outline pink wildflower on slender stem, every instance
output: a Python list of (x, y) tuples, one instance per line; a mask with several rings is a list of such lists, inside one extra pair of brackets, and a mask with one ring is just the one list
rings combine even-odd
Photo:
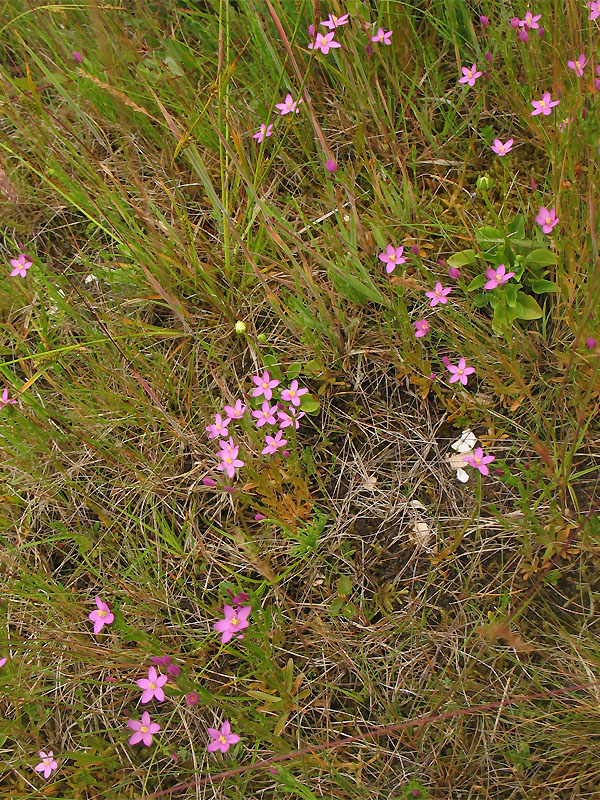
[(155, 667), (153, 666), (148, 669), (148, 678), (137, 679), (136, 683), (143, 691), (141, 698), (141, 703), (144, 704), (150, 702), (150, 700), (155, 699), (160, 702), (164, 701), (165, 697), (162, 687), (168, 680), (168, 675), (158, 675)]
[(288, 406), (288, 412), (281, 410), (277, 412), (280, 427), (282, 430), (293, 424), (297, 431), (299, 428), (299, 421), (305, 414), (305, 413), (292, 406)]
[(213, 740), (207, 747), (208, 752), (214, 752), (219, 750), (223, 753), (227, 752), (230, 746), (239, 742), (241, 736), (231, 733), (231, 727), (229, 721), (226, 720), (223, 724), (220, 730), (209, 728), (206, 730)]
[(567, 66), (574, 71), (578, 77), (583, 77), (583, 71), (587, 63), (587, 59), (583, 53), (574, 61), (570, 59), (567, 63)]
[(541, 206), (538, 215), (536, 218), (536, 222), (541, 226), (544, 233), (549, 234), (559, 221), (555, 214), (555, 207), (549, 210), (545, 207)]
[(226, 429), (229, 424), (231, 420), (229, 417), (227, 419), (223, 420), (220, 414), (216, 414), (214, 423), (206, 426), (205, 430), (209, 432), (209, 439), (213, 439), (217, 437), (226, 433)]
[(140, 720), (131, 719), (127, 721), (127, 726), (134, 731), (128, 741), (131, 746), (141, 742), (147, 747), (151, 745), (153, 735), (160, 730), (160, 725), (156, 723), (152, 723), (148, 712), (144, 711)]
[(39, 750), (39, 755), (41, 762), (34, 767), (35, 771), (43, 773), (44, 778), (48, 779), (53, 771), (57, 769), (58, 766), (53, 757), (53, 751), (49, 750), (48, 753)]
[(535, 29), (539, 28), (538, 22), (541, 18), (541, 14), (533, 15), (531, 11), (527, 11), (524, 19), (519, 21), (519, 26), (521, 27)]
[(300, 397), (308, 392), (308, 388), (298, 388), (298, 381), (293, 379), (289, 389), (285, 389), (281, 391), (281, 400), (288, 402), (297, 407), (300, 406)]
[(225, 440), (223, 439), (219, 441), (220, 449), (221, 447), (220, 453), (226, 454), (230, 454), (235, 450), (237, 454), (238, 447), (234, 443), (232, 438), (230, 435), (229, 439)]
[(283, 447), (287, 444), (287, 440), (282, 439), (283, 434), (282, 430), (279, 430), (274, 437), (269, 435), (265, 435), (265, 447), (261, 450), (261, 454), (274, 454), (279, 448)]
[(483, 451), (481, 447), (477, 447), (472, 454), (465, 454), (464, 459), (470, 466), (479, 470), (481, 474), (485, 476), (489, 475), (489, 470), (487, 465), (495, 460), (495, 456), (491, 455), (484, 456)]
[(15, 399), (10, 399), (8, 396), (8, 389), (4, 388), (0, 397), (0, 409), (2, 409), (5, 405), (9, 405), (16, 404), (17, 400)]
[(459, 83), (467, 83), (471, 87), (475, 86), (476, 79), (482, 75), (482, 72), (477, 70), (476, 64), (474, 62), (471, 67), (472, 68), (462, 67), (463, 76), (459, 79)]
[(9, 275), (12, 277), (16, 276), (25, 277), (27, 274), (27, 270), (32, 266), (32, 262), (25, 254), (21, 253), (17, 258), (10, 259), (10, 263), (13, 268)]
[(253, 138), (257, 139), (260, 144), (263, 140), (263, 139), (268, 137), (272, 135), (273, 124), (261, 124), (259, 129), (253, 136)]
[(506, 268), (504, 264), (500, 264), (496, 269), (490, 268), (486, 269), (486, 274), (488, 280), (483, 287), (487, 290), (492, 290), (505, 283), (512, 277), (515, 275), (515, 272), (506, 272)]
[(600, 0), (591, 0), (587, 4), (590, 10), (590, 13), (588, 19), (591, 20), (595, 20), (600, 14)]
[(402, 256), (404, 246), (396, 247), (388, 243), (385, 253), (380, 253), (378, 257), (380, 260), (386, 264), (386, 273), (392, 273), (396, 266), (406, 262), (406, 258)]
[(510, 138), (504, 143), (499, 139), (496, 138), (491, 148), (498, 156), (503, 156), (510, 152), (512, 148), (514, 139)]
[(238, 458), (239, 447), (235, 447), (231, 450), (226, 450), (220, 451), (217, 455), (221, 460), (216, 469), (219, 471), (224, 471), (229, 478), (233, 478), (235, 474), (235, 470), (241, 467), (246, 463), (239, 459)]
[(334, 40), (335, 35), (335, 31), (332, 31), (326, 34), (317, 33), (315, 41), (308, 44), (308, 49), (320, 50), (323, 54), (328, 55), (329, 49), (342, 47), (340, 43)]
[(83, 61), (83, 57), (81, 53), (77, 51), (72, 51), (72, 55), (74, 60), (78, 63), (82, 63)]
[(108, 604), (102, 601), (99, 596), (95, 596), (95, 600), (97, 608), (88, 615), (88, 619), (94, 623), (94, 628), (93, 630), (94, 634), (100, 633), (104, 626), (111, 624), (114, 620), (114, 616), (111, 612)]
[(415, 327), (415, 337), (418, 338), (424, 337), (430, 330), (430, 325), (428, 321), (424, 319), (420, 319), (414, 323)]
[(447, 304), (447, 295), (452, 291), (452, 287), (448, 287), (444, 288), (439, 280), (435, 285), (434, 290), (425, 293), (428, 298), (430, 298), (430, 307), (435, 307), (438, 303)]
[(393, 31), (384, 32), (384, 28), (379, 28), (376, 34), (371, 37), (371, 42), (382, 42), (387, 45), (391, 45), (391, 36)]
[(276, 419), (275, 415), (277, 411), (277, 404), (271, 407), (267, 401), (264, 401), (260, 410), (252, 410), (251, 415), (256, 418), (256, 426), (261, 427), (266, 424), (270, 424), (272, 425), (276, 424)]
[(298, 105), (304, 101), (301, 99), (294, 101), (291, 94), (288, 93), (285, 98), (284, 102), (276, 105), (279, 110), (281, 115), (285, 115), (292, 112), (299, 113)]
[(330, 13), (327, 20), (321, 22), (320, 24), (327, 27), (331, 30), (337, 27), (342, 25), (347, 24), (349, 15), (345, 14), (338, 17)]
[(244, 405), (240, 399), (237, 399), (233, 406), (226, 405), (224, 409), (225, 413), (230, 420), (235, 419), (241, 419), (243, 415), (246, 410), (246, 405)]
[(272, 396), (272, 389), (279, 385), (279, 380), (271, 379), (270, 375), (268, 371), (264, 371), (262, 377), (258, 376), (252, 376), (252, 381), (256, 384), (256, 388), (252, 391), (252, 397), (258, 397), (263, 394), (266, 400), (271, 400)]
[(449, 383), (454, 383), (459, 381), (462, 385), (467, 385), (469, 375), (475, 372), (474, 367), (467, 367), (465, 359), (462, 356), (459, 360), (458, 365), (454, 365), (450, 363), (446, 366), (451, 375), (449, 379)]
[(530, 104), (534, 107), (534, 111), (530, 112), (532, 116), (542, 114), (546, 116), (550, 114), (553, 107), (559, 104), (559, 100), (552, 100), (549, 92), (545, 92), (539, 101), (532, 100)]
[(218, 621), (213, 625), (213, 629), (221, 633), (221, 643), (225, 644), (229, 641), (242, 630), (250, 626), (247, 619), (251, 611), (251, 607), (243, 607), (235, 608), (230, 605), (224, 605), (224, 619)]

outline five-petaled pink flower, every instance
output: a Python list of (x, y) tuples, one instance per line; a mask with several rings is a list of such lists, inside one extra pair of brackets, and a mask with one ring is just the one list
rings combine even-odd
[(25, 254), (21, 253), (17, 258), (10, 259), (10, 263), (13, 269), (10, 273), (10, 277), (16, 276), (25, 277), (28, 269), (32, 266), (32, 262)]
[(104, 625), (112, 624), (114, 620), (114, 616), (111, 612), (108, 604), (100, 600), (99, 596), (95, 596), (95, 600), (97, 607), (88, 615), (88, 619), (94, 623), (94, 628), (93, 630), (94, 634), (98, 634), (103, 629)]
[(489, 475), (489, 470), (487, 465), (495, 460), (495, 456), (491, 455), (484, 456), (482, 447), (477, 447), (472, 454), (465, 454), (463, 458), (469, 465), (479, 470), (482, 475)]
[(300, 406), (300, 397), (308, 392), (308, 388), (298, 388), (298, 380), (293, 380), (290, 385), (290, 389), (285, 389), (281, 391), (281, 400), (288, 402), (297, 407)]
[(514, 139), (510, 138), (504, 143), (499, 139), (496, 138), (491, 148), (498, 156), (503, 156), (510, 152), (512, 148)]
[(534, 107), (534, 111), (530, 112), (532, 116), (542, 114), (546, 116), (550, 114), (553, 107), (559, 104), (559, 100), (552, 100), (549, 92), (545, 92), (539, 101), (532, 100), (530, 104)]
[(263, 394), (266, 400), (271, 400), (272, 396), (272, 389), (279, 385), (279, 380), (271, 379), (270, 375), (268, 371), (264, 371), (262, 377), (258, 376), (252, 376), (252, 381), (258, 386), (252, 392), (252, 397), (258, 397)]
[(273, 124), (267, 124), (262, 123), (259, 129), (252, 137), (257, 139), (260, 144), (263, 140), (263, 139), (268, 137), (272, 135)]
[(574, 70), (577, 76), (580, 77), (583, 75), (583, 70), (587, 63), (587, 59), (583, 53), (579, 55), (576, 61), (570, 60), (567, 62), (567, 66), (571, 69)]
[(161, 703), (165, 698), (164, 690), (162, 688), (168, 680), (168, 675), (159, 675), (153, 665), (148, 671), (148, 678), (137, 679), (136, 683), (143, 691), (141, 698), (141, 703), (144, 704), (149, 702), (154, 698)]
[(214, 423), (209, 425), (205, 428), (209, 433), (209, 439), (213, 439), (225, 433), (228, 426), (231, 420), (229, 416), (224, 420), (222, 419), (220, 414), (216, 414)]
[(462, 356), (459, 360), (458, 365), (454, 365), (450, 363), (446, 366), (451, 375), (449, 379), (449, 383), (454, 383), (458, 381), (463, 385), (467, 385), (469, 375), (475, 372), (474, 367), (467, 367), (465, 359)]
[(293, 424), (297, 431), (299, 428), (299, 421), (305, 414), (305, 413), (292, 406), (288, 406), (288, 412), (281, 410), (277, 412), (280, 428), (283, 429)]
[(320, 50), (323, 54), (328, 55), (329, 49), (342, 47), (340, 43), (334, 40), (335, 35), (335, 31), (332, 31), (326, 34), (318, 33), (317, 32), (315, 41), (308, 44), (308, 49)]
[(321, 22), (320, 24), (327, 27), (332, 30), (336, 27), (346, 24), (348, 21), (348, 14), (345, 14), (338, 17), (330, 13), (327, 20)]
[(600, 14), (600, 0), (591, 0), (587, 3), (590, 10), (590, 14), (588, 18), (590, 20), (595, 20)]
[(471, 87), (475, 85), (475, 80), (483, 74), (481, 71), (478, 71), (475, 63), (473, 63), (471, 68), (462, 67), (463, 76), (459, 79), (459, 83), (467, 83)]
[(406, 258), (402, 256), (404, 246), (396, 247), (388, 243), (385, 253), (380, 253), (378, 257), (383, 262), (386, 264), (386, 272), (389, 274), (394, 270), (396, 266), (406, 262)]
[(128, 739), (130, 746), (141, 742), (147, 747), (151, 745), (153, 735), (160, 730), (160, 725), (156, 723), (152, 723), (148, 712), (144, 711), (140, 720), (131, 719), (127, 721), (127, 726), (135, 732)]
[(420, 319), (414, 323), (416, 331), (415, 332), (415, 337), (418, 338), (423, 337), (428, 333), (430, 329), (430, 325), (428, 321), (424, 319)]
[(215, 467), (219, 471), (224, 471), (229, 478), (233, 478), (235, 474), (236, 469), (244, 466), (245, 462), (244, 462), (238, 458), (239, 447), (234, 447), (233, 449), (223, 450), (217, 453), (217, 457), (221, 459), (220, 463)]
[(371, 42), (382, 42), (387, 45), (391, 45), (391, 36), (393, 32), (392, 30), (385, 32), (383, 28), (379, 28), (376, 35), (371, 37)]
[(213, 740), (207, 747), (208, 752), (214, 752), (219, 750), (223, 753), (227, 752), (230, 746), (240, 741), (240, 736), (236, 734), (231, 734), (231, 727), (229, 721), (226, 720), (223, 724), (220, 730), (209, 728), (206, 730)]
[(11, 404), (16, 404), (17, 400), (8, 398), (8, 389), (4, 388), (1, 396), (0, 397), (0, 410), (6, 405)]
[(235, 419), (241, 419), (246, 409), (246, 404), (245, 406), (239, 398), (235, 402), (234, 406), (226, 405), (224, 409), (227, 416), (230, 420)]
[(268, 401), (263, 401), (261, 409), (253, 410), (250, 414), (257, 419), (256, 426), (259, 427), (267, 424), (276, 425), (276, 419), (275, 415), (277, 411), (277, 404), (273, 406), (270, 406)]
[(57, 763), (53, 757), (53, 751), (49, 750), (47, 754), (43, 751), (39, 751), (39, 755), (41, 762), (34, 767), (35, 771), (43, 773), (45, 779), (49, 778), (52, 772), (57, 769)]
[(502, 263), (496, 269), (490, 268), (486, 269), (486, 274), (488, 280), (483, 287), (487, 290), (492, 290), (505, 283), (512, 277), (515, 275), (515, 272), (506, 272), (506, 266)]
[[(225, 644), (229, 641), (242, 630), (250, 626), (247, 619), (251, 611), (251, 606), (235, 608), (229, 605), (224, 605), (224, 619), (218, 621), (213, 625), (213, 629), (221, 633), (221, 643)], [(239, 635), (238, 638), (243, 638), (243, 635)]]
[(279, 430), (274, 437), (269, 435), (265, 435), (265, 447), (261, 450), (261, 454), (272, 454), (276, 453), (277, 449), (283, 447), (287, 444), (287, 440), (282, 438), (283, 435), (282, 430)]
[(549, 234), (560, 219), (556, 217), (554, 207), (549, 210), (545, 207), (541, 206), (538, 215), (536, 218), (536, 222), (541, 226), (544, 233)]
[(441, 283), (442, 282), (437, 281), (433, 290), (425, 293), (428, 298), (430, 298), (430, 307), (435, 307), (438, 303), (447, 304), (447, 295), (452, 291), (452, 287), (448, 287), (444, 288)]
[(292, 112), (299, 113), (298, 105), (304, 101), (301, 99), (294, 101), (291, 94), (288, 93), (283, 103), (276, 104), (276, 108), (280, 110), (280, 115), (285, 115)]
[(527, 11), (524, 19), (519, 21), (519, 26), (528, 29), (528, 28), (535, 29), (539, 28), (538, 22), (541, 18), (541, 14), (535, 15), (535, 16), (529, 11)]

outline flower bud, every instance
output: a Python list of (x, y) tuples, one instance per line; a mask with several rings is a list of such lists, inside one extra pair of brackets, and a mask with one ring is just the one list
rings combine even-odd
[(481, 191), (486, 191), (493, 187), (493, 182), (488, 173), (486, 173), (483, 175), (478, 177), (476, 183), (476, 187)]
[(328, 159), (325, 164), (326, 169), (331, 173), (335, 173), (337, 171), (338, 167), (336, 161), (332, 159)]
[(239, 334), (244, 334), (246, 331), (246, 324), (242, 321), (237, 321), (235, 325), (235, 332)]
[(592, 337), (588, 337), (585, 342), (587, 349), (592, 350), (596, 348), (597, 344), (596, 340)]
[(490, 63), (492, 62), (492, 54), (490, 51), (486, 51), (485, 53), (485, 57), (489, 64)]
[(529, 36), (528, 32), (524, 29), (523, 29), (519, 31), (518, 36), (521, 41), (525, 43), (529, 42)]
[(538, 30), (538, 36), (540, 39), (544, 37), (545, 33), (545, 29), (544, 27), (540, 27)]
[(257, 337), (257, 341), (260, 343), (266, 343), (267, 339), (266, 334), (262, 333), (259, 333)]
[(518, 17), (512, 17), (510, 21), (511, 26), (516, 29), (517, 28), (519, 27), (519, 23), (520, 21)]
[(450, 266), (448, 269), (448, 272), (450, 279), (454, 280), (458, 280), (461, 276), (461, 272), (459, 268), (454, 267)]
[(480, 19), (480, 22), (483, 27), (487, 27), (489, 24), (489, 20), (485, 15), (481, 15), (479, 19)]

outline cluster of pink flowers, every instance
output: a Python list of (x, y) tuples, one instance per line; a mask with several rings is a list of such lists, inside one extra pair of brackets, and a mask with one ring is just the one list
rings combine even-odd
[(534, 15), (531, 11), (527, 11), (523, 20), (516, 17), (511, 18), (510, 22), (511, 26), (515, 29), (520, 40), (526, 43), (529, 41), (529, 30), (537, 30), (539, 38), (543, 38), (545, 31), (545, 29), (538, 24), (541, 18), (541, 14)]

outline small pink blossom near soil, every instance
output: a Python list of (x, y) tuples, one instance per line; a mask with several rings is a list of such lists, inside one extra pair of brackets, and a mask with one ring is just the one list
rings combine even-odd
[(342, 25), (347, 24), (349, 15), (345, 14), (338, 17), (330, 13), (327, 20), (321, 22), (320, 24), (327, 27), (331, 30), (337, 27)]
[(34, 767), (34, 771), (43, 773), (44, 778), (48, 779), (53, 771), (57, 769), (58, 766), (53, 757), (53, 751), (49, 750), (48, 753), (39, 750), (39, 755), (41, 762)]
[(230, 605), (224, 605), (224, 619), (218, 621), (213, 625), (213, 629), (221, 633), (221, 643), (226, 644), (237, 634), (242, 630), (250, 626), (247, 619), (251, 611), (251, 607), (241, 607), (237, 609)]
[(297, 409), (290, 405), (287, 412), (283, 410), (278, 411), (277, 414), (279, 421), (279, 425), (282, 430), (293, 424), (297, 431), (299, 428), (299, 421), (305, 414), (305, 412), (298, 411)]
[(555, 214), (555, 207), (549, 210), (545, 207), (541, 206), (538, 215), (536, 218), (536, 222), (541, 226), (544, 233), (549, 234), (559, 221)]
[(336, 172), (338, 168), (337, 162), (335, 160), (331, 159), (327, 159), (325, 164), (325, 168), (326, 168), (328, 172), (332, 174)]
[(235, 419), (241, 419), (246, 409), (246, 404), (245, 406), (239, 398), (238, 398), (233, 406), (226, 405), (224, 409), (225, 413), (230, 420)]
[(428, 321), (424, 319), (420, 319), (414, 323), (415, 327), (415, 337), (418, 338), (424, 337), (430, 330), (430, 325)]
[(541, 14), (533, 15), (531, 11), (527, 11), (524, 19), (519, 21), (519, 26), (527, 28), (535, 29), (539, 28), (538, 22), (541, 18)]
[(254, 410), (250, 413), (256, 420), (256, 426), (260, 427), (266, 424), (270, 424), (272, 425), (276, 424), (276, 420), (275, 416), (278, 406), (276, 405), (271, 407), (268, 401), (264, 401), (260, 410)]
[[(596, 348), (597, 344), (596, 340), (592, 337), (587, 337), (585, 343), (586, 347), (590, 350), (594, 350)], [(6, 661), (6, 659), (3, 660)]]
[(515, 275), (515, 272), (506, 272), (506, 268), (504, 264), (500, 264), (496, 269), (490, 268), (486, 269), (486, 274), (488, 280), (483, 287), (487, 290), (492, 290), (505, 283), (512, 277)]
[(404, 246), (396, 247), (388, 243), (385, 253), (380, 253), (378, 257), (383, 262), (386, 264), (386, 272), (389, 274), (394, 270), (396, 266), (406, 262), (406, 258), (402, 256)]
[(584, 54), (582, 52), (576, 60), (569, 60), (567, 63), (568, 68), (573, 69), (578, 77), (583, 77), (583, 71), (587, 63), (587, 59), (586, 59)]
[(291, 403), (292, 405), (296, 407), (300, 406), (300, 397), (308, 392), (308, 388), (298, 388), (299, 385), (297, 380), (293, 380), (289, 389), (285, 389), (281, 391), (281, 400)]
[(207, 747), (207, 751), (212, 752), (220, 751), (223, 753), (227, 752), (230, 746), (239, 742), (241, 736), (231, 733), (231, 727), (229, 721), (225, 720), (220, 730), (209, 728), (206, 730), (213, 740)]
[(449, 379), (449, 383), (459, 382), (466, 387), (468, 380), (468, 376), (476, 371), (473, 367), (467, 367), (465, 359), (462, 356), (459, 360), (458, 365), (454, 365), (450, 363), (446, 366), (451, 375)]
[(462, 67), (463, 76), (459, 79), (459, 83), (467, 83), (471, 87), (475, 86), (476, 79), (482, 75), (482, 71), (478, 71), (475, 63), (473, 63), (471, 67), (472, 68)]
[(88, 619), (94, 623), (94, 628), (93, 630), (94, 634), (100, 633), (105, 625), (113, 624), (114, 616), (111, 612), (108, 604), (102, 601), (99, 596), (95, 596), (95, 600), (97, 608), (88, 615)]
[(448, 287), (444, 288), (439, 280), (435, 285), (434, 290), (425, 292), (426, 296), (430, 299), (430, 307), (435, 307), (438, 303), (447, 304), (447, 295), (452, 291), (452, 287)]
[(193, 706), (197, 704), (199, 702), (200, 698), (198, 694), (194, 692), (193, 692), (186, 694), (186, 702), (189, 706)]
[(480, 15), (479, 22), (480, 20), (480, 24), (484, 27), (487, 27), (489, 24), (489, 19), (484, 15)]
[(271, 379), (269, 372), (265, 370), (262, 376), (252, 376), (252, 381), (256, 384), (256, 388), (252, 391), (252, 397), (257, 397), (264, 395), (265, 400), (271, 400), (273, 394), (272, 389), (279, 385), (279, 380), (275, 379)]
[(285, 98), (284, 102), (276, 105), (279, 110), (281, 115), (285, 115), (292, 112), (299, 113), (298, 105), (304, 101), (301, 99), (294, 101), (291, 94), (288, 93)]
[(266, 515), (260, 514), (262, 513), (258, 513), (254, 515), (254, 520), (258, 522), (262, 521), (267, 518)]
[(530, 102), (534, 109), (531, 113), (532, 116), (542, 114), (546, 116), (550, 114), (553, 107), (559, 104), (559, 100), (552, 100), (549, 92), (545, 92), (539, 101), (533, 100)]
[(461, 272), (459, 268), (450, 266), (448, 268), (448, 274), (450, 279), (453, 280), (458, 280), (461, 276)]
[(25, 254), (21, 253), (17, 258), (10, 259), (10, 263), (13, 268), (9, 275), (12, 277), (17, 276), (26, 277), (28, 269), (32, 266), (32, 262)]
[(232, 419), (228, 417), (227, 419), (223, 420), (220, 414), (215, 414), (215, 423), (207, 425), (205, 429), (209, 434), (209, 439), (213, 439), (217, 437), (226, 433), (226, 429)]
[(393, 32), (392, 30), (385, 32), (383, 28), (379, 28), (376, 34), (371, 37), (371, 42), (382, 42), (386, 45), (391, 45), (391, 36)]
[(332, 31), (326, 34), (318, 33), (317, 32), (315, 41), (308, 44), (308, 49), (320, 50), (323, 54), (328, 55), (329, 49), (342, 47), (340, 43), (334, 40), (335, 35), (335, 31)]
[(9, 405), (16, 404), (18, 400), (8, 398), (8, 389), (5, 387), (0, 398), (0, 409), (2, 409), (5, 405)]
[(477, 447), (472, 454), (464, 455), (464, 461), (474, 468), (478, 469), (482, 475), (486, 476), (490, 474), (487, 465), (495, 460), (495, 456), (491, 455), (484, 456), (483, 451), (481, 447)]
[(491, 148), (493, 152), (500, 156), (503, 156), (510, 152), (512, 148), (514, 139), (510, 138), (504, 143), (499, 139), (496, 138)]
[(215, 487), (217, 482), (214, 479), (206, 477), (202, 479), (202, 483), (207, 486), (210, 487)]
[(160, 725), (156, 723), (151, 722), (148, 711), (144, 711), (140, 720), (131, 719), (127, 721), (127, 726), (134, 731), (128, 740), (130, 745), (134, 745), (141, 742), (147, 747), (151, 745), (153, 736), (156, 733), (160, 730)]
[(254, 135), (253, 133), (253, 137), (260, 143), (266, 138), (271, 136), (272, 132), (273, 124), (261, 124), (259, 129)]
[(148, 669), (148, 678), (137, 679), (136, 683), (143, 691), (141, 698), (141, 704), (149, 703), (153, 698), (160, 702), (164, 701), (165, 697), (162, 687), (168, 680), (168, 675), (158, 675), (156, 668), (153, 666)]
[(287, 444), (287, 440), (282, 438), (283, 434), (281, 430), (279, 430), (274, 437), (267, 435), (265, 437), (265, 447), (260, 451), (263, 455), (276, 453), (277, 449), (283, 447)]

